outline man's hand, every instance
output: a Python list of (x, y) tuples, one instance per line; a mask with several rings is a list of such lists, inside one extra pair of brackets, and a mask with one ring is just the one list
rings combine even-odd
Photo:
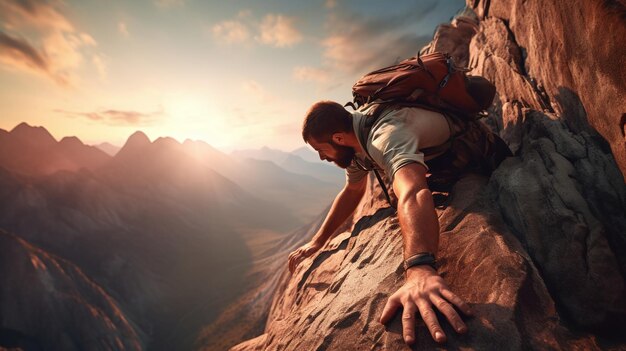
[(302, 260), (310, 256), (319, 250), (323, 245), (315, 241), (311, 241), (292, 252), (289, 256), (288, 261), (290, 272), (293, 273)]
[(437, 308), (448, 320), (454, 329), (459, 333), (467, 333), (467, 327), (455, 310), (454, 305), (466, 315), (473, 315), (470, 307), (460, 298), (451, 291), (443, 280), (431, 266), (417, 266), (410, 268), (407, 272), (407, 279), (404, 285), (389, 298), (382, 314), (380, 321), (384, 324), (390, 321), (399, 307), (403, 306), (402, 320), (404, 341), (409, 345), (415, 343), (415, 316), (416, 312), (420, 313), (434, 340), (439, 343), (446, 342), (446, 336), (437, 319), (433, 306)]

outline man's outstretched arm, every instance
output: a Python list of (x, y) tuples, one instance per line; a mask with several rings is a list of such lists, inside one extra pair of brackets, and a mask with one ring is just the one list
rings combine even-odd
[(310, 242), (292, 252), (289, 256), (288, 262), (290, 271), (293, 273), (300, 262), (322, 248), (331, 235), (339, 228), (354, 211), (362, 198), (365, 192), (367, 181), (367, 177), (363, 177), (359, 182), (349, 183), (347, 182), (345, 186), (336, 197), (321, 227), (313, 237)]
[[(433, 306), (443, 314), (457, 332), (462, 333), (468, 331), (466, 326), (456, 311), (454, 305), (468, 315), (472, 314), (470, 307), (450, 290), (445, 282), (432, 267), (425, 265), (420, 265), (408, 269), (406, 273), (406, 283), (389, 298), (381, 316), (381, 322), (385, 323), (391, 320), (397, 309), (403, 307), (402, 319), (404, 340), (408, 344), (412, 344), (415, 340), (415, 317), (416, 311), (420, 313), (434, 340), (441, 343), (446, 341), (446, 337), (436, 317)], [(438, 248), (439, 232), (439, 225), (432, 196), (426, 182), (426, 169), (422, 164), (412, 163), (399, 169), (394, 176), (393, 189), (398, 198), (398, 215), (403, 236), (404, 260), (416, 254), (426, 252), (436, 254)]]

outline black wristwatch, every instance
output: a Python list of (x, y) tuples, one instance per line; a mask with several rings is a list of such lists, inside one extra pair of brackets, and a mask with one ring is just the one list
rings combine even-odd
[(404, 267), (405, 271), (412, 267), (422, 265), (430, 265), (434, 269), (436, 261), (435, 257), (432, 253), (428, 252), (422, 252), (424, 253), (419, 253), (410, 257), (404, 261)]

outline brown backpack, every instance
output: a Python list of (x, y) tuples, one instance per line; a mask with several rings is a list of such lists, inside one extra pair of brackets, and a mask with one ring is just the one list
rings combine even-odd
[[(369, 108), (368, 119), (359, 133), (360, 140), (366, 141), (373, 126), (385, 110), (407, 107), (419, 107), (443, 113), (449, 121), (462, 131), (454, 135), (444, 144), (421, 150), (425, 156), (437, 154), (442, 154), (426, 162), (429, 167), (428, 183), (431, 190), (446, 190), (464, 173), (475, 171), (488, 175), (498, 166), (503, 159), (511, 155), (510, 149), (498, 135), (488, 130), (478, 119), (478, 113), (488, 108), (491, 104), (495, 95), (495, 86), (485, 78), (465, 75), (467, 70), (457, 68), (449, 55), (436, 52), (404, 60), (398, 64), (371, 72), (362, 77), (353, 87), (353, 102), (346, 104), (356, 109)], [(373, 169), (389, 203), (392, 203), (381, 176)]]
[(451, 57), (447, 54), (436, 52), (420, 56), (412, 57), (397, 64), (368, 73), (355, 83), (352, 89), (354, 101), (348, 104), (357, 109), (376, 100), (386, 103), (413, 103), (430, 106), (438, 110), (461, 112), (465, 115), (477, 113), (491, 106), (495, 93), (495, 86), (485, 78), (477, 76), (469, 76), (465, 74), (467, 70), (456, 67)]

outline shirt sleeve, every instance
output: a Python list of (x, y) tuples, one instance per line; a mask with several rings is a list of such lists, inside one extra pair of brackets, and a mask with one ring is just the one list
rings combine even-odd
[(360, 182), (363, 178), (367, 176), (368, 172), (361, 169), (356, 165), (354, 161), (352, 161), (350, 165), (346, 168), (346, 179), (348, 183), (355, 183)]
[(391, 182), (393, 182), (395, 173), (401, 168), (410, 163), (417, 163), (421, 164), (428, 169), (424, 161), (424, 155), (419, 149), (419, 137), (413, 132), (405, 126), (405, 118), (384, 118), (374, 125), (367, 144), (368, 150), (374, 161), (384, 169)]

